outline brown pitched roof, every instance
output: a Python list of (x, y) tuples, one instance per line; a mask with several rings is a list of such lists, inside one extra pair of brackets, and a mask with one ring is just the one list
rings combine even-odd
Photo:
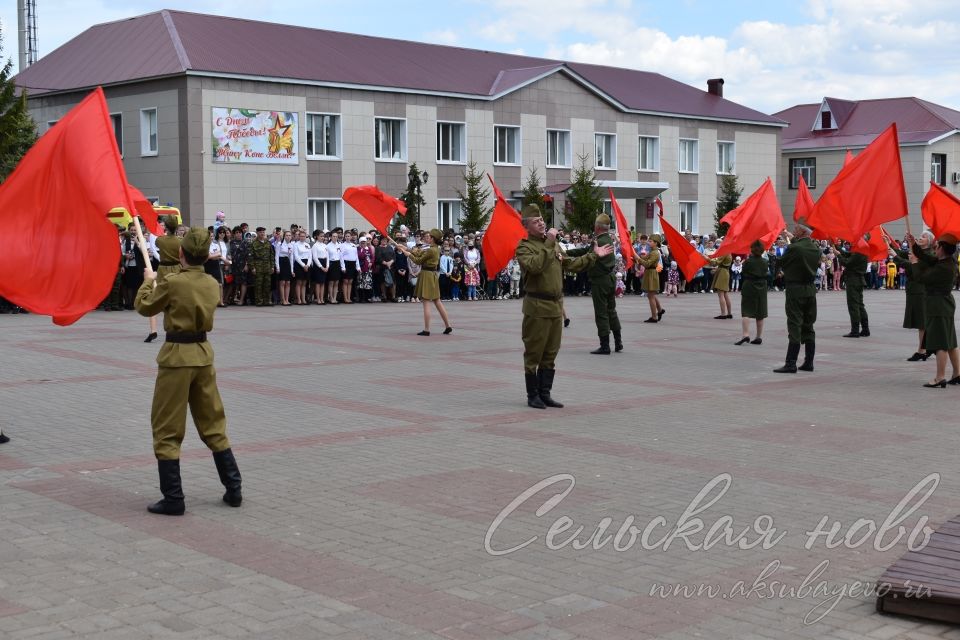
[(826, 98), (833, 114), (834, 104), (842, 105), (842, 119), (837, 120), (838, 128), (834, 130), (812, 131), (821, 104), (798, 105), (774, 114), (774, 116), (791, 123), (782, 135), (782, 151), (790, 151), (812, 149), (864, 147), (892, 123), (896, 122), (900, 144), (925, 144), (939, 137), (960, 129), (960, 112), (913, 97), (853, 101), (839, 101), (833, 98)]
[(654, 73), (469, 49), (351, 34), (242, 19), (166, 10), (91, 27), (16, 76), (16, 82), (33, 94), (70, 91), (185, 73), (205, 73), (448, 94), (484, 99), (497, 97), (551, 73), (563, 72), (602, 93), (607, 100), (628, 111), (652, 112), (784, 126), (778, 119)]

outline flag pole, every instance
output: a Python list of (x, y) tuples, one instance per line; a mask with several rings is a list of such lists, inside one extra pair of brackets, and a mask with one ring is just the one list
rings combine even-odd
[[(133, 215), (133, 222), (135, 226), (136, 234), (141, 252), (145, 262), (145, 273), (153, 275), (153, 270), (147, 248), (145, 239), (139, 221), (139, 216)], [(157, 285), (155, 279), (153, 282), (154, 287)]]

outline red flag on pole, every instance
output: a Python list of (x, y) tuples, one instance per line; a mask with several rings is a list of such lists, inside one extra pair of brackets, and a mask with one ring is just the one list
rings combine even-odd
[(627, 271), (633, 266), (633, 249), (628, 226), (624, 215), (613, 193), (612, 188), (609, 189), (611, 201), (613, 211), (615, 215), (617, 232), (621, 247), (621, 252)]
[(814, 202), (802, 174), (800, 174), (795, 203), (795, 207), (793, 217), (794, 222), (801, 222), (805, 223), (814, 207)]
[(729, 228), (718, 250), (714, 253), (713, 257), (736, 254), (748, 254), (752, 243), (759, 239), (767, 248), (786, 226), (770, 177), (745, 202), (721, 218), (720, 222), (730, 224)]
[(345, 190), (342, 197), (352, 207), (385, 236), (388, 235), (388, 227), (394, 216), (399, 213), (404, 216), (407, 210), (403, 202), (383, 192), (375, 186), (371, 185), (349, 187)]
[(669, 224), (664, 216), (662, 203), (658, 197), (657, 202), (660, 209), (660, 222), (670, 253), (670, 259), (677, 262), (678, 266), (683, 273), (687, 281), (692, 280), (698, 270), (707, 263), (707, 259), (673, 227)]
[(937, 239), (947, 232), (960, 238), (960, 200), (948, 191), (932, 181), (931, 187), (922, 202), (921, 208), (923, 220)]
[(878, 225), (869, 232), (869, 238), (866, 239), (868, 250), (866, 254), (869, 261), (874, 261), (885, 260), (889, 257), (890, 247), (885, 239), (886, 233), (882, 226)]
[(129, 193), (129, 197), (133, 202), (137, 214), (144, 222), (148, 230), (155, 235), (164, 235), (165, 231), (161, 226), (159, 221), (159, 217), (156, 211), (141, 191), (131, 185), (127, 185)]
[(97, 306), (109, 293), (119, 266), (119, 244), (116, 227), (107, 220), (107, 212), (121, 206), (130, 211), (136, 211), (120, 156), (103, 91), (98, 87), (68, 113), (30, 149), (0, 188), (0, 296), (34, 313), (51, 316), (56, 324), (69, 325)]
[(481, 247), (484, 257), (488, 278), (494, 278), (503, 269), (514, 255), (518, 244), (527, 234), (521, 221), (521, 217), (507, 202), (491, 176), (487, 175), (492, 185), (496, 201), (490, 222), (482, 238)]

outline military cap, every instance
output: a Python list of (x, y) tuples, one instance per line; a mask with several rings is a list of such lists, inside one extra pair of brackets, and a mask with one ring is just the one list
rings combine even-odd
[(595, 221), (595, 225), (611, 226), (611, 219), (609, 215), (602, 213), (596, 217)]
[(658, 234), (652, 234), (649, 238), (650, 241), (656, 243), (658, 246), (662, 244), (662, 237)]
[(196, 258), (208, 256), (211, 243), (209, 233), (206, 229), (198, 227), (191, 227), (184, 236), (181, 242), (181, 246), (184, 253)]
[(172, 231), (176, 229), (178, 225), (177, 218), (172, 215), (166, 215), (161, 218), (161, 221), (166, 229)]
[(437, 244), (441, 243), (443, 237), (441, 231), (435, 228), (434, 228), (429, 231), (429, 235), (432, 237)]
[(256, 232), (265, 231), (266, 231), (266, 228), (262, 226), (258, 226), (256, 229)]
[(953, 234), (949, 233), (945, 233), (940, 236), (937, 241), (943, 243), (955, 245), (958, 244), (958, 238)]
[(540, 209), (536, 204), (531, 203), (524, 206), (521, 211), (521, 216), (523, 219), (532, 218), (537, 218), (542, 217), (542, 213)]

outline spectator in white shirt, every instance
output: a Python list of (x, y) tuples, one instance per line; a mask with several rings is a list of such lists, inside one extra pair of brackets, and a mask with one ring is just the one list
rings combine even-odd
[(344, 268), (344, 263), (342, 259), (340, 236), (343, 230), (339, 226), (331, 232), (330, 242), (326, 246), (328, 255), (327, 290), (330, 304), (337, 304), (337, 299), (339, 288), (339, 284)]
[(290, 292), (290, 283), (293, 279), (294, 275), (293, 266), (293, 239), (291, 231), (285, 231), (281, 241), (276, 245), (275, 258), (275, 267), (277, 274), (279, 298), (281, 306), (290, 306), (289, 298)]
[(341, 278), (341, 282), (343, 301), (348, 304), (352, 303), (352, 297), (353, 283), (356, 278), (359, 271), (359, 258), (354, 238), (351, 234), (345, 234), (345, 241), (340, 245), (341, 257), (341, 263), (343, 267)]
[(326, 278), (329, 267), (329, 260), (323, 234), (319, 229), (313, 232), (314, 243), (311, 249), (311, 256), (310, 277), (314, 287), (314, 303), (322, 306), (325, 302), (325, 288)]
[(292, 255), (294, 270), (294, 289), (296, 304), (301, 305), (306, 305), (306, 287), (309, 276), (309, 271), (312, 259), (311, 248), (306, 238), (307, 236), (304, 228), (297, 231), (297, 238), (293, 245), (293, 255)]

